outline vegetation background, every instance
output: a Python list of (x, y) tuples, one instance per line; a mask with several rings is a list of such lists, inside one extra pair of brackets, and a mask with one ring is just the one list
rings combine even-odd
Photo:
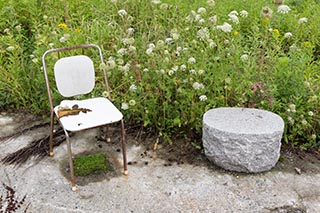
[[(95, 43), (102, 47), (106, 61), (102, 66), (106, 66), (111, 84), (113, 101), (123, 111), (126, 120), (156, 130), (157, 134), (170, 143), (175, 135), (190, 137), (191, 133), (201, 136), (202, 116), (205, 111), (211, 108), (226, 106), (239, 107), (253, 107), (268, 110), (278, 114), (286, 121), (284, 141), (302, 149), (320, 148), (320, 91), (319, 87), (320, 75), (319, 63), (320, 43), (320, 0), (288, 0), (284, 2), (271, 0), (187, 0), (91, 0), (87, 1), (79, 0), (16, 0), (0, 1), (0, 110), (17, 110), (23, 109), (38, 114), (47, 116), (49, 107), (42, 69), (41, 56), (48, 49), (86, 43)], [(104, 87), (99, 82), (97, 88), (90, 96), (106, 95)], [(55, 104), (59, 104), (62, 99), (54, 89)], [(101, 77), (97, 66), (97, 81), (101, 82)], [(50, 78), (54, 81), (51, 71)]]

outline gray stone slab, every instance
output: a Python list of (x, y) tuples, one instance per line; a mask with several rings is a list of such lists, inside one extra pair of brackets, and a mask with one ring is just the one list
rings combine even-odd
[(284, 128), (284, 123), (281, 117), (273, 113), (268, 111), (249, 108), (233, 108), (228, 107), (224, 108), (218, 108), (207, 111), (203, 117), (203, 143), (206, 156), (217, 165), (225, 169), (233, 171), (255, 173), (269, 170), (275, 165), (279, 158), (280, 154), (281, 140)]

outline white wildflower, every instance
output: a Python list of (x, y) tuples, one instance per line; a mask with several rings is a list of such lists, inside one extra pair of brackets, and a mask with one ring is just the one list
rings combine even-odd
[(148, 55), (151, 55), (153, 51), (153, 48), (148, 48), (146, 51), (147, 56)]
[(157, 48), (162, 48), (164, 46), (165, 42), (162, 40), (158, 40), (156, 44)]
[(265, 18), (271, 18), (273, 13), (272, 9), (266, 6), (262, 8), (261, 12), (261, 16)]
[(165, 70), (164, 69), (160, 69), (159, 73), (160, 72), (162, 74), (166, 73), (165, 72)]
[(240, 10), (240, 16), (245, 18), (246, 17), (248, 16), (248, 12), (246, 10), (242, 10), (241, 12)]
[(132, 99), (132, 100), (129, 101), (129, 105), (133, 106), (136, 105), (136, 101)]
[(209, 47), (212, 48), (217, 47), (217, 45), (213, 40), (209, 39), (208, 41), (209, 43)]
[(172, 66), (172, 70), (176, 72), (177, 70), (178, 72), (179, 67), (178, 66), (174, 66), (173, 68)]
[(288, 119), (289, 122), (292, 126), (294, 123), (294, 122), (293, 118), (289, 116)]
[(306, 87), (310, 87), (310, 82), (308, 81), (304, 81), (304, 86)]
[(122, 9), (118, 11), (118, 15), (122, 17), (126, 16), (127, 14), (126, 10)]
[(289, 48), (291, 51), (300, 51), (300, 47), (299, 49), (296, 44), (291, 45)]
[(203, 28), (201, 28), (197, 33), (197, 37), (201, 40), (203, 41), (209, 39), (210, 37), (209, 31), (207, 27)]
[(36, 56), (33, 54), (29, 55), (30, 58), (32, 59)]
[(202, 75), (206, 72), (204, 70), (200, 69), (199, 71), (198, 69), (198, 74), (201, 75)]
[(194, 57), (190, 57), (188, 60), (188, 62), (192, 64), (196, 63), (196, 59)]
[(289, 12), (291, 10), (289, 6), (285, 5), (281, 5), (279, 6), (278, 7), (277, 12), (280, 13), (285, 14)]
[(309, 116), (313, 116), (315, 114), (311, 111), (309, 111), (308, 114)]
[(307, 125), (309, 123), (304, 119), (301, 121), (302, 125)]
[(249, 56), (247, 54), (243, 54), (242, 56), (241, 54), (240, 60), (243, 61), (243, 62), (248, 60)]
[(136, 52), (136, 47), (131, 45), (128, 47), (128, 52), (132, 53), (135, 52)]
[(9, 28), (5, 28), (3, 32), (4, 33), (9, 33), (10, 31), (10, 29)]
[(165, 39), (165, 43), (168, 45), (172, 43), (173, 43), (173, 39), (170, 37)]
[(102, 94), (103, 97), (107, 98), (108, 96), (108, 92), (107, 91), (103, 91)]
[(135, 31), (134, 28), (128, 28), (126, 31), (127, 34), (131, 36), (132, 35), (133, 35)]
[(217, 17), (215, 14), (213, 17), (212, 15), (209, 19), (209, 23), (212, 23), (210, 24), (215, 25), (217, 22)]
[(202, 83), (194, 82), (192, 86), (195, 90), (199, 90), (204, 88), (204, 85)]
[(160, 6), (160, 9), (163, 10), (167, 10), (169, 7), (170, 6), (166, 3), (162, 3)]
[(222, 25), (219, 25), (215, 28), (222, 30), (223, 32), (230, 33), (232, 30), (232, 26), (226, 22)]
[(129, 44), (129, 38), (123, 38), (122, 41), (122, 43), (127, 44), (125, 45)]
[(229, 15), (229, 20), (230, 20), (235, 23), (238, 24), (239, 24), (239, 21), (238, 16), (234, 15)]
[(54, 45), (54, 43), (49, 43), (48, 45), (51, 47), (55, 46)]
[(200, 101), (206, 101), (207, 100), (207, 96), (205, 95), (201, 95), (199, 98)]
[(38, 63), (38, 58), (33, 58), (32, 61), (34, 63)]
[(207, 5), (210, 7), (214, 7), (215, 5), (215, 1), (213, 0), (207, 0)]
[(174, 70), (169, 70), (168, 75), (171, 76), (174, 74)]
[(196, 72), (196, 70), (192, 69), (188, 72), (191, 74), (195, 74)]
[(169, 51), (168, 50), (164, 50), (164, 54), (167, 55), (169, 54)]
[(301, 17), (298, 21), (298, 24), (307, 23), (308, 22), (308, 18), (304, 17), (302, 19)]
[(127, 49), (125, 48), (121, 48), (116, 52), (120, 55), (125, 55), (127, 53)]
[(66, 38), (62, 36), (62, 37), (58, 40), (62, 43), (66, 42), (67, 39)]
[(201, 20), (201, 15), (199, 14), (198, 13), (195, 17), (195, 21), (198, 22), (199, 22), (200, 18)]
[(206, 13), (206, 9), (203, 7), (199, 7), (201, 8), (198, 8), (197, 12), (201, 14), (202, 13)]
[(289, 107), (290, 111), (294, 113), (295, 111), (296, 113), (296, 105), (294, 104), (289, 104)]
[(291, 32), (288, 32), (284, 34), (284, 37), (287, 38), (291, 38), (293, 36)]
[(129, 109), (129, 107), (127, 103), (122, 103), (121, 105), (121, 109), (125, 110)]
[(116, 63), (113, 59), (109, 59), (106, 64), (106, 68), (109, 70), (111, 70), (115, 68), (116, 67)]
[(21, 25), (17, 25), (16, 27), (15, 25), (15, 29), (18, 31), (22, 30), (21, 29)]
[(63, 34), (63, 38), (64, 36), (67, 40), (68, 39), (70, 38), (70, 34), (66, 33), (67, 34)]
[(144, 72), (149, 72), (149, 69), (148, 68), (144, 68), (143, 71)]
[(172, 33), (172, 36), (173, 40), (178, 40), (180, 36), (180, 34), (178, 33)]
[(133, 92), (137, 90), (137, 86), (134, 84), (132, 84), (129, 88), (129, 90)]
[(124, 62), (121, 58), (117, 58), (119, 59), (116, 59), (116, 63), (119, 65), (123, 65), (124, 63)]
[(316, 134), (312, 134), (311, 137), (312, 140), (316, 140), (317, 137)]
[(150, 48), (154, 49), (155, 47), (154, 43), (150, 43), (149, 45), (148, 43), (148, 48)]
[(228, 14), (228, 16), (233, 15), (238, 16), (238, 12), (234, 10), (232, 11)]
[(205, 21), (202, 17), (198, 22), (200, 24), (206, 23), (205, 22)]
[(13, 51), (15, 48), (12, 46), (10, 46), (5, 49), (8, 51)]
[(126, 63), (122, 68), (124, 72), (128, 72), (130, 70), (130, 66), (132, 66), (128, 63)]
[(152, 0), (151, 3), (156, 4), (160, 4), (162, 2), (159, 0)]
[(226, 85), (227, 84), (230, 84), (232, 80), (230, 77), (227, 77), (225, 80)]
[(187, 67), (186, 66), (185, 64), (182, 64), (180, 67), (181, 70), (184, 71), (185, 71)]

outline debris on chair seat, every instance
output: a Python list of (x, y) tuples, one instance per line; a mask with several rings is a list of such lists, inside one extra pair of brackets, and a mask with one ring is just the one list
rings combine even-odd
[(83, 108), (78, 108), (73, 106), (72, 109), (68, 108), (62, 107), (58, 109), (58, 117), (60, 118), (66, 116), (73, 115), (77, 115), (81, 112), (85, 113), (93, 111), (91, 109)]

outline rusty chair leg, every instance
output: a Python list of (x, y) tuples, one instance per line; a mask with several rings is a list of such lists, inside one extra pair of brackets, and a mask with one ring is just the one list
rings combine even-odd
[(76, 191), (77, 189), (75, 177), (74, 173), (73, 160), (72, 156), (71, 145), (69, 135), (67, 131), (65, 130), (64, 130), (66, 137), (67, 144), (68, 156), (70, 169), (71, 183), (72, 187), (72, 191)]
[(49, 153), (50, 157), (53, 157), (54, 156), (53, 147), (53, 141), (54, 125), (54, 113), (52, 110), (50, 118), (50, 136), (49, 149), (50, 147)]
[(121, 126), (122, 138), (121, 140), (122, 146), (123, 162), (124, 170), (123, 174), (126, 175), (128, 175), (127, 163), (126, 152), (126, 143), (125, 139), (126, 141), (125, 133), (126, 135), (125, 131), (124, 122), (125, 121), (121, 120)]

